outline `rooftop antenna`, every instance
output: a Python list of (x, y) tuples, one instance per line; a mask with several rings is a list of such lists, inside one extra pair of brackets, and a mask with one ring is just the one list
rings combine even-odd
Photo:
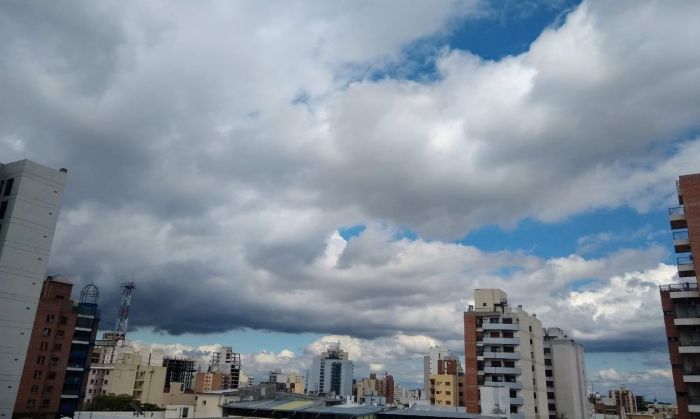
[(128, 318), (132, 293), (135, 288), (134, 282), (124, 282), (121, 286), (121, 301), (114, 332), (119, 335), (125, 338), (128, 326)]

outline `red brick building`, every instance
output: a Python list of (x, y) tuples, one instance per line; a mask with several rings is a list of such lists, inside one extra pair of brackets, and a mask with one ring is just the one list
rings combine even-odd
[(693, 258), (693, 243), (700, 243), (700, 174), (680, 176), (677, 184), (678, 198), (680, 206), (669, 209), (670, 223), (673, 234), (674, 249), (677, 255), (678, 274), (683, 283), (660, 286), (660, 293), (677, 402), (679, 419), (687, 419), (700, 416), (700, 300)]
[(90, 285), (83, 290), (80, 303), (74, 303), (71, 298), (73, 284), (65, 278), (50, 276), (44, 281), (35, 317), (26, 359), (15, 404), (14, 415), (53, 418), (60, 414), (73, 414), (84, 394), (86, 373), (89, 368), (89, 350), (94, 342), (98, 324), (96, 287)]

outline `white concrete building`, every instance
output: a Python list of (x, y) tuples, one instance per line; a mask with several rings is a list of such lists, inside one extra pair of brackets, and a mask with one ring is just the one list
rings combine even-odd
[(351, 396), (353, 387), (353, 372), (354, 366), (353, 362), (348, 359), (348, 352), (341, 350), (339, 343), (328, 346), (328, 350), (317, 356), (313, 359), (311, 367), (307, 375), (307, 383), (306, 385), (307, 393), (314, 394), (332, 394), (340, 396)]
[(528, 314), (520, 305), (516, 309), (509, 307), (506, 293), (497, 289), (476, 289), (475, 294), (475, 303), (465, 315), (465, 403), (468, 413), (492, 414), (497, 411), (515, 419), (540, 419), (548, 416), (543, 344), (543, 331), (541, 323), (534, 314)]
[(0, 165), (0, 308), (0, 337), (3, 347), (0, 359), (0, 417), (11, 418), (28, 347), (32, 328), (43, 281), (46, 275), (47, 264), (58, 216), (67, 175), (67, 169), (55, 170), (27, 160)]
[(568, 419), (588, 419), (589, 412), (586, 382), (584, 350), (582, 346), (569, 337), (559, 328), (547, 328), (545, 334), (544, 349), (548, 404), (548, 414), (551, 419), (555, 419), (562, 414)]

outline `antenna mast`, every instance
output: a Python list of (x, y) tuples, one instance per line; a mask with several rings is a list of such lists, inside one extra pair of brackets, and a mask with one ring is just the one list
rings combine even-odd
[(125, 338), (128, 326), (128, 318), (131, 301), (131, 297), (132, 293), (135, 288), (134, 282), (124, 282), (121, 286), (122, 293), (121, 294), (121, 300), (115, 328), (115, 334)]

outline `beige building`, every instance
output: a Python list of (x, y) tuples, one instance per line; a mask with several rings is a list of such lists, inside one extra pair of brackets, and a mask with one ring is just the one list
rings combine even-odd
[(535, 316), (528, 313), (519, 305), (516, 309), (509, 307), (506, 293), (497, 289), (476, 289), (475, 294), (475, 305), (470, 307), (468, 312), (464, 313), (465, 339), (465, 374), (464, 383), (465, 405), (468, 413), (480, 413), (485, 414), (502, 413), (517, 419), (540, 419), (548, 416), (547, 394), (545, 373), (542, 324)]
[(463, 406), (463, 396), (460, 398), (460, 394), (462, 387), (460, 382), (461, 378), (460, 376), (448, 374), (432, 374), (430, 377), (430, 396), (431, 404), (439, 406), (452, 407), (456, 407)]
[(301, 375), (294, 373), (288, 373), (286, 379), (286, 388), (288, 392), (300, 394), (304, 394), (305, 390), (305, 377)]

